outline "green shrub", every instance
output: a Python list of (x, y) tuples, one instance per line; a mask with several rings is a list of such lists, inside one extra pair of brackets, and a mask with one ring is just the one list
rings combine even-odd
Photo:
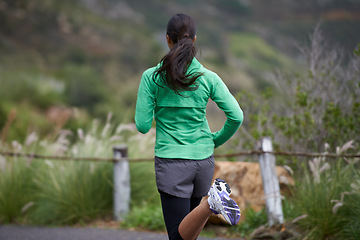
[[(238, 99), (245, 113), (244, 123), (240, 130), (242, 134), (239, 143), (246, 149), (253, 148), (258, 140), (265, 136), (272, 136), (275, 150), (301, 152), (321, 152), (325, 150), (325, 146), (329, 145), (332, 149), (351, 139), (359, 141), (360, 131), (359, 125), (360, 119), (360, 79), (359, 68), (360, 58), (356, 55), (345, 61), (342, 57), (343, 53), (338, 49), (328, 46), (321, 33), (320, 29), (316, 26), (310, 47), (302, 49), (307, 61), (308, 71), (296, 73), (282, 73), (274, 76), (273, 83), (276, 88), (268, 89), (257, 95), (244, 92), (238, 93)], [(301, 167), (301, 162), (294, 159), (279, 157), (279, 162), (292, 166), (295, 171)], [(354, 146), (357, 150), (360, 146)]]
[(27, 212), (27, 209), (33, 205), (33, 196), (34, 184), (32, 180), (35, 174), (34, 173), (29, 166), (29, 160), (22, 158), (6, 159), (0, 155), (0, 223), (11, 223), (15, 222), (17, 223), (22, 222), (22, 218), (24, 217)]
[(44, 164), (37, 169), (38, 173), (34, 180), (36, 185), (37, 194), (35, 200), (35, 209), (30, 218), (37, 224), (72, 224), (80, 222), (86, 222), (108, 214), (112, 208), (112, 198), (113, 194), (111, 181), (112, 177), (112, 172), (111, 163), (89, 162), (70, 161), (66, 162), (52, 161), (46, 160)]
[[(352, 168), (353, 166), (353, 171), (351, 175), (353, 178), (350, 184), (350, 188), (348, 192), (343, 192), (338, 199), (333, 201), (336, 205), (334, 206), (339, 206), (339, 208), (333, 210), (336, 210), (336, 215), (343, 220), (343, 227), (338, 236), (344, 239), (352, 239), (350, 240), (360, 239), (360, 217), (359, 219), (360, 213), (360, 173), (358, 169), (358, 165), (355, 160), (350, 162)], [(344, 188), (348, 188), (348, 186), (344, 186)]]
[(132, 208), (131, 213), (127, 215), (125, 219), (122, 223), (121, 226), (128, 228), (142, 228), (152, 230), (160, 231), (164, 231), (165, 230), (165, 226), (163, 218), (161, 206), (159, 205), (152, 205), (144, 204)]
[[(305, 216), (297, 222), (307, 233), (307, 239), (325, 239), (329, 237), (342, 236), (347, 236), (347, 239), (356, 239), (360, 232), (354, 229), (359, 225), (360, 198), (359, 189), (360, 176), (355, 168), (356, 164), (352, 162), (349, 163), (341, 159), (336, 159), (328, 160), (321, 157), (309, 161), (309, 168), (304, 169), (304, 173), (297, 182), (291, 201), (298, 216)], [(353, 148), (352, 142), (347, 142), (342, 148), (338, 148), (338, 153), (340, 153), (346, 148)]]
[(131, 205), (135, 207), (136, 206), (141, 206), (142, 204), (155, 205), (160, 204), (160, 199), (159, 194), (157, 190), (155, 179), (154, 162), (139, 162), (137, 163), (135, 162), (130, 164), (131, 188)]
[(267, 223), (267, 219), (265, 207), (259, 211), (256, 211), (250, 207), (247, 207), (243, 213), (242, 213), (245, 218), (245, 220), (239, 224), (234, 227), (231, 231), (236, 232), (238, 235), (240, 232), (240, 236), (243, 237), (250, 235), (254, 230), (261, 226), (266, 224)]
[[(38, 224), (69, 224), (87, 222), (111, 213), (112, 209), (113, 187), (113, 168), (111, 162), (95, 162), (72, 160), (58, 160), (44, 159), (34, 160), (23, 158), (15, 158), (0, 156), (0, 222), (9, 223), (23, 221)], [(134, 158), (143, 158), (153, 154), (154, 136), (155, 132), (153, 130), (147, 135), (143, 135), (137, 132), (134, 124), (121, 124), (115, 127), (111, 122), (111, 114), (109, 114), (106, 122), (103, 126), (100, 121), (94, 120), (88, 130), (77, 129), (76, 133), (66, 130), (62, 130), (55, 136), (41, 139), (35, 132), (28, 135), (22, 144), (15, 141), (11, 145), (0, 142), (0, 151), (12, 151), (22, 153), (35, 153), (39, 155), (49, 155), (75, 157), (88, 157), (113, 158), (112, 148), (116, 145), (127, 142), (129, 157)], [(130, 164), (132, 197), (131, 206), (135, 209), (146, 204), (150, 206), (159, 206), (159, 197), (156, 188), (153, 162), (135, 162)]]

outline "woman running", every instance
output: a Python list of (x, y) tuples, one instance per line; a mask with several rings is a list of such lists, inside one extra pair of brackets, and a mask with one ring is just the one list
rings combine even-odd
[[(240, 211), (238, 206), (229, 196), (231, 190), (225, 181), (218, 179), (211, 185), (215, 166), (213, 154), (214, 150), (233, 136), (243, 122), (243, 113), (238, 103), (219, 76), (215, 73), (203, 67), (195, 57), (196, 51), (194, 44), (196, 40), (196, 31), (195, 24), (192, 18), (184, 14), (176, 14), (168, 21), (166, 39), (170, 50), (161, 60), (158, 65), (145, 71), (142, 76), (138, 91), (135, 116), (137, 130), (145, 135), (151, 128), (154, 117), (156, 125), (155, 162), (156, 184), (160, 194), (164, 220), (170, 240), (186, 239), (196, 239), (204, 227), (211, 214), (222, 214), (230, 224), (234, 225), (240, 220)], [(227, 118), (221, 130), (211, 133), (206, 117), (206, 105), (211, 98), (225, 114)], [(208, 194), (208, 200), (201, 202), (202, 198)]]

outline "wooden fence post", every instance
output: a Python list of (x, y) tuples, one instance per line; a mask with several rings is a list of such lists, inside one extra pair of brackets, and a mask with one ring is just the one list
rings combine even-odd
[[(266, 203), (266, 207), (269, 227), (275, 224), (283, 224), (283, 215), (281, 201), (281, 195), (280, 190), (279, 183), (276, 172), (275, 157), (274, 155), (268, 153), (264, 153), (259, 155), (259, 161), (263, 183), (264, 192), (264, 196)], [(267, 152), (272, 152), (273, 150), (272, 143), (270, 137), (264, 137), (261, 141), (260, 146), (260, 150)]]
[(115, 221), (119, 221), (123, 220), (124, 215), (125, 215), (129, 212), (130, 194), (130, 174), (128, 157), (127, 152), (127, 147), (124, 145), (113, 146), (113, 151), (114, 159), (117, 159), (117, 161), (114, 161), (114, 184), (113, 203), (114, 213), (113, 211)]

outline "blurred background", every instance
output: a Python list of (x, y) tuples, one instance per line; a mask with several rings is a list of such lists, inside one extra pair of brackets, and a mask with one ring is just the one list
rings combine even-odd
[[(165, 231), (159, 196), (156, 188), (153, 162), (155, 129), (145, 135), (138, 133), (133, 122), (138, 85), (143, 71), (157, 64), (168, 50), (165, 39), (167, 21), (176, 13), (184, 13), (192, 16), (197, 25), (197, 57), (205, 67), (218, 73), (237, 99), (245, 113), (244, 125), (225, 145), (215, 150), (215, 154), (226, 154), (258, 149), (258, 141), (265, 136), (271, 137), (275, 151), (315, 153), (360, 154), (360, 0), (188, 0), (0, 0), (0, 224), (7, 223), (13, 224), (86, 225), (98, 220), (112, 220), (113, 167), (111, 162), (81, 162), (78, 157), (112, 158), (113, 145), (126, 144), (130, 158), (148, 158), (146, 162), (130, 161), (131, 209), (121, 226), (126, 228)], [(360, 158), (295, 157), (289, 156), (276, 156), (276, 164), (285, 166), (296, 182), (293, 191), (282, 199), (286, 223), (295, 223), (306, 237), (297, 239), (360, 239)], [(266, 210), (254, 211), (250, 201), (243, 211), (243, 222), (234, 228), (220, 228), (219, 236), (247, 236), (266, 223)], [(224, 114), (210, 103), (208, 107), (208, 119), (213, 132), (221, 127), (224, 120)], [(217, 161), (233, 161), (258, 162), (258, 156), (235, 157), (217, 157)], [(5, 152), (42, 155), (39, 160), (23, 155), (10, 156)], [(68, 161), (54, 160), (49, 156), (68, 156)]]
[[(95, 118), (105, 121), (107, 116), (111, 111), (114, 123), (129, 123), (133, 121), (137, 90), (141, 75), (144, 70), (156, 64), (166, 52), (165, 34), (167, 21), (173, 14), (184, 13), (193, 17), (197, 25), (197, 38), (198, 58), (208, 68), (218, 73), (234, 94), (240, 91), (251, 92), (255, 94), (268, 88), (274, 88), (274, 83), (269, 80), (276, 71), (300, 71), (306, 68), (305, 64), (306, 58), (299, 49), (311, 43), (310, 35), (319, 23), (323, 34), (332, 48), (343, 49), (345, 57), (350, 56), (360, 40), (360, 2), (356, 0), (309, 0), (305, 1), (287, 0), (221, 0), (181, 0), (177, 1), (157, 0), (146, 1), (138, 0), (0, 0), (0, 130), (10, 121), (12, 126), (7, 129), (6, 140), (21, 139), (35, 130), (41, 136), (46, 136), (64, 128), (72, 130), (87, 126)], [(218, 114), (213, 114), (210, 106), (210, 118)], [(209, 120), (216, 127), (217, 120)]]

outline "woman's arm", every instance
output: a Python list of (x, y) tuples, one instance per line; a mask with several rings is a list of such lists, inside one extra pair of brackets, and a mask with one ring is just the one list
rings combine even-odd
[(219, 131), (212, 133), (215, 145), (215, 148), (223, 144), (232, 137), (241, 125), (243, 121), (244, 117), (243, 112), (240, 107), (237, 101), (234, 97), (229, 91), (227, 87), (217, 74), (214, 78), (214, 82), (212, 91), (211, 98), (217, 105), (221, 110), (223, 110), (227, 118), (227, 119), (224, 125)]
[(135, 123), (137, 128), (139, 132), (144, 134), (148, 132), (151, 128), (153, 119), (155, 104), (155, 94), (154, 83), (151, 78), (152, 74), (151, 75), (149, 69), (143, 73), (140, 83), (138, 91), (136, 106), (135, 113)]

